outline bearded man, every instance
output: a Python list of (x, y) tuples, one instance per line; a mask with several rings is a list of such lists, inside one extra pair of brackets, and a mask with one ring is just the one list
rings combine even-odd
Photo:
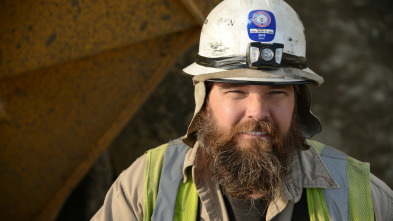
[(268, 86), (219, 83), (213, 83), (205, 109), (196, 116), (197, 138), (207, 157), (208, 170), (213, 179), (217, 181), (227, 195), (238, 198), (262, 199), (269, 203), (277, 193), (280, 181), (283, 176), (287, 171), (293, 156), (296, 152), (297, 148), (301, 148), (304, 140), (299, 129), (300, 124), (296, 120), (295, 101), (295, 93), (294, 86)]
[(331, 147), (309, 139), (321, 131), (320, 121), (310, 112), (311, 96), (307, 84), (321, 85), (324, 79), (308, 68), (305, 56), (305, 39), (303, 26), (295, 11), (282, 0), (224, 0), (209, 14), (202, 29), (198, 55), (195, 62), (183, 70), (187, 74), (192, 75), (195, 86), (195, 113), (185, 136), (148, 151), (119, 176), (107, 194), (103, 207), (94, 215), (93, 220), (298, 220), (393, 220), (393, 192), (387, 185), (370, 173), (369, 164), (358, 161)]

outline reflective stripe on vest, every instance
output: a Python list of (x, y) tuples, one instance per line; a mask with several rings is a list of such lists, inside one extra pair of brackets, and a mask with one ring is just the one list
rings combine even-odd
[[(309, 214), (311, 220), (374, 220), (374, 215), (369, 175), (369, 165), (354, 159), (339, 151), (318, 142), (309, 140), (309, 143), (317, 150), (326, 166), (336, 181), (341, 187), (337, 189), (328, 189), (314, 188), (306, 189)], [(198, 207), (198, 196), (192, 181), (191, 170), (187, 171), (188, 177), (188, 181), (185, 185), (182, 181), (183, 177), (182, 170), (185, 156), (189, 148), (179, 139), (170, 142), (168, 145), (163, 145), (147, 152), (146, 166), (145, 170), (144, 203), (144, 220), (161, 220), (195, 220)]]

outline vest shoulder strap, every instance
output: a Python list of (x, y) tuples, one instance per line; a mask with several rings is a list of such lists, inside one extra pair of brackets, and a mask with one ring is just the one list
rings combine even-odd
[(310, 219), (313, 220), (329, 220), (329, 216), (331, 220), (373, 220), (374, 218), (369, 173), (370, 175), (369, 164), (358, 161), (335, 149), (316, 141), (308, 140), (309, 143), (317, 150), (326, 166), (333, 177), (340, 186), (338, 189), (320, 189), (316, 188), (312, 189), (307, 189), (307, 197)]
[(164, 144), (156, 148), (150, 150), (146, 152), (146, 163), (144, 172), (143, 207), (143, 220), (150, 221), (154, 210), (154, 206), (156, 203), (158, 187), (161, 174), (164, 156), (165, 151), (168, 145), (169, 144)]
[(159, 147), (148, 151), (147, 154), (145, 171), (144, 202), (144, 220), (196, 220), (198, 204), (198, 196), (192, 179), (191, 168), (187, 171), (188, 179), (186, 183), (182, 183), (183, 175), (182, 170), (185, 157), (189, 147), (183, 143), (180, 139), (177, 139)]
[(370, 172), (370, 167), (368, 163), (361, 162), (351, 157), (348, 157), (348, 180), (349, 190), (349, 194), (350, 216), (350, 220), (374, 220), (374, 211), (371, 191)]

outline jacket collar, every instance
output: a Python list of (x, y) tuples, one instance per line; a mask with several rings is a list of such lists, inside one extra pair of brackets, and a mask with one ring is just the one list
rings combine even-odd
[(324, 189), (339, 188), (338, 183), (334, 179), (323, 162), (320, 156), (311, 144), (307, 142), (307, 144), (310, 148), (309, 149), (300, 151), (295, 157), (286, 176), (284, 181), (283, 190), (287, 200), (291, 200), (295, 203), (300, 200), (303, 188), (320, 188)]
[(199, 142), (196, 142), (193, 148), (189, 148), (189, 149), (185, 157), (183, 167), (183, 177), (184, 177), (183, 181), (184, 183), (187, 182), (188, 177), (187, 176), (187, 168), (188, 168), (194, 165), (195, 163), (196, 156), (199, 148)]

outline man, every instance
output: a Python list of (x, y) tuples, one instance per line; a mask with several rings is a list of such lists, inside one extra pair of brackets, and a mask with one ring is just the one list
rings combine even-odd
[(305, 39), (303, 26), (295, 11), (282, 0), (224, 0), (209, 14), (202, 29), (198, 54), (195, 63), (184, 69), (185, 73), (194, 76), (196, 105), (195, 114), (185, 136), (147, 152), (122, 173), (108, 192), (103, 206), (92, 219), (97, 220), (248, 220), (393, 220), (393, 191), (370, 173), (368, 164), (360, 162), (328, 146), (308, 139), (320, 132), (321, 126), (318, 119), (310, 112), (311, 98), (307, 84), (321, 85), (324, 79), (307, 67), (305, 55)]

